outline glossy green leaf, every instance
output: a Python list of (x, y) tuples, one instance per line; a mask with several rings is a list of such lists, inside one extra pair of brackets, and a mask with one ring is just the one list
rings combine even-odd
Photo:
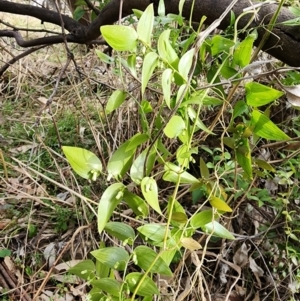
[(85, 149), (77, 147), (63, 146), (62, 149), (69, 163), (75, 172), (80, 176), (86, 179), (90, 179), (95, 181), (102, 171), (102, 164), (101, 162), (95, 154)]
[(92, 255), (98, 260), (102, 263), (111, 268), (119, 271), (123, 271), (125, 268), (126, 264), (129, 260), (129, 255), (126, 250), (120, 247), (107, 247), (105, 248), (96, 250), (91, 252)]
[(105, 113), (108, 114), (112, 113), (115, 110), (120, 107), (125, 100), (127, 95), (127, 93), (121, 90), (115, 90), (109, 98), (105, 108)]
[(129, 142), (127, 146), (126, 151), (131, 151), (129, 150), (135, 149), (139, 146), (147, 141), (148, 141), (149, 137), (148, 134), (137, 133), (137, 134), (132, 137), (128, 140)]
[[(152, 296), (156, 294), (157, 296), (159, 293), (159, 291), (155, 284), (153, 280), (147, 276), (143, 279), (143, 281), (139, 286), (138, 290), (137, 291), (137, 295), (144, 296)], [(134, 292), (143, 276), (143, 273), (134, 272), (129, 274), (128, 274), (125, 279), (125, 280), (128, 285), (129, 289), (132, 293)]]
[(133, 244), (132, 243), (135, 237), (135, 233), (132, 227), (127, 224), (119, 222), (108, 222), (105, 227), (104, 230), (109, 234), (119, 239), (124, 242), (124, 241), (128, 241), (129, 244)]
[(168, 68), (164, 70), (162, 76), (162, 88), (165, 102), (169, 109), (171, 109), (171, 103), (170, 105), (171, 97), (171, 85), (172, 81), (173, 73), (172, 69), (168, 69)]
[[(149, 269), (151, 265), (151, 267), (150, 272), (170, 276), (172, 275), (172, 272), (165, 262), (160, 257), (156, 259), (157, 255), (157, 253), (155, 252), (150, 248), (146, 246), (139, 246), (135, 248), (134, 252), (136, 255), (137, 261), (137, 265), (142, 269), (145, 271)], [(154, 261), (155, 261), (155, 265), (152, 265)]]
[(167, 162), (164, 167), (165, 167), (165, 172), (163, 176), (163, 179), (170, 182), (177, 183), (177, 182), (179, 178), (178, 176), (180, 172), (180, 183), (183, 184), (199, 184), (200, 182), (199, 180), (187, 172), (186, 171), (182, 171), (180, 167), (172, 163), (168, 162)]
[(136, 54), (131, 54), (127, 56), (126, 64), (131, 73), (134, 77), (137, 77), (136, 66), (137, 66), (136, 59)]
[(240, 140), (240, 144), (235, 150), (237, 161), (244, 171), (247, 177), (247, 178), (251, 179), (253, 178), (252, 169), (252, 164), (251, 151), (248, 139), (247, 138), (243, 138), (241, 139)]
[(107, 165), (107, 170), (110, 176), (112, 176), (118, 179), (123, 177), (130, 167), (133, 160), (133, 157), (135, 153), (138, 146), (146, 141), (147, 141), (148, 137), (146, 134), (142, 134), (138, 133), (120, 146), (115, 152), (110, 159)]
[(137, 216), (141, 216), (144, 217), (148, 216), (149, 212), (149, 209), (147, 204), (143, 199), (136, 195), (130, 192), (126, 189), (124, 192), (123, 198), (124, 200)]
[(74, 266), (68, 269), (68, 273), (75, 275), (87, 281), (93, 279), (95, 276), (95, 265), (92, 260), (85, 260), (80, 262)]
[(159, 61), (158, 59), (158, 55), (154, 52), (151, 52), (147, 53), (144, 59), (142, 69), (142, 84), (141, 89), (143, 95), (150, 79)]
[[(188, 166), (189, 168), (189, 162), (193, 160), (192, 155), (198, 153), (198, 149), (196, 148), (191, 148), (187, 145), (185, 144), (181, 144), (183, 145), (180, 145), (176, 152), (176, 158), (178, 163), (182, 166), (187, 168)], [(179, 138), (182, 142), (182, 139), (184, 142), (182, 143), (186, 143), (188, 139), (185, 138), (189, 135), (186, 135), (184, 132), (184, 135), (180, 135)]]
[(151, 36), (153, 28), (154, 20), (154, 13), (153, 4), (150, 4), (143, 13), (138, 22), (137, 28), (137, 32), (139, 39), (150, 47), (151, 47)]
[[(96, 276), (99, 278), (105, 278), (109, 276), (111, 269), (107, 266), (100, 262), (101, 261), (96, 260), (95, 264), (96, 268)], [(104, 242), (102, 241), (100, 241), (99, 245), (99, 249), (104, 248), (106, 247)]]
[(176, 52), (173, 48), (169, 41), (169, 38), (171, 30), (167, 29), (169, 30), (165, 30), (160, 36), (158, 40), (158, 44), (157, 46), (158, 52), (161, 58), (176, 69), (177, 69), (178, 62), (179, 60)]
[(251, 123), (254, 128), (253, 131), (257, 136), (261, 137), (266, 139), (279, 141), (282, 140), (287, 140), (291, 138), (287, 135), (274, 124), (268, 117), (256, 110), (255, 109), (252, 113)]
[(250, 63), (253, 46), (256, 36), (255, 34), (249, 34), (235, 49), (233, 56), (233, 59), (235, 63), (236, 64), (240, 67), (243, 68), (247, 66)]
[(230, 232), (224, 227), (219, 223), (217, 221), (213, 221), (203, 226), (202, 228), (206, 233), (211, 234), (214, 236), (215, 236), (227, 239), (234, 240), (235, 238), (232, 234), (231, 232)]
[(252, 82), (245, 84), (246, 92), (246, 96), (247, 104), (254, 107), (257, 107), (265, 105), (277, 99), (283, 95), (284, 93), (275, 89), (266, 86), (255, 82)]
[[(156, 157), (156, 152), (154, 148), (148, 153), (149, 147), (147, 147), (134, 161), (131, 167), (130, 172), (130, 176), (133, 181), (139, 185), (144, 177), (149, 175), (154, 165)], [(146, 166), (146, 174), (144, 174), (144, 167), (147, 154), (148, 154)]]
[(235, 104), (233, 112), (232, 117), (234, 120), (236, 117), (240, 117), (243, 113), (247, 112), (248, 108), (245, 102), (246, 101), (240, 100)]
[(128, 51), (133, 50), (136, 48), (138, 37), (138, 35), (134, 28), (128, 26), (118, 25), (105, 25), (100, 27), (101, 33), (105, 40), (114, 50), (121, 51)]
[(157, 212), (160, 214), (162, 214), (159, 204), (158, 197), (158, 189), (156, 181), (152, 178), (148, 177), (146, 177), (142, 179), (141, 183), (141, 187), (142, 193), (145, 199), (150, 206), (151, 207)]
[(158, 243), (162, 242), (164, 239), (165, 234), (166, 230), (166, 226), (158, 224), (145, 224), (145, 225), (138, 227), (137, 230), (144, 236), (146, 240), (150, 239), (150, 240), (155, 242)]
[(193, 48), (188, 51), (180, 58), (178, 66), (178, 71), (182, 78), (186, 81), (188, 80), (188, 77), (195, 53), (195, 49)]
[(190, 223), (193, 228), (196, 229), (201, 228), (212, 221), (213, 219), (213, 214), (212, 210), (204, 210), (192, 216)]
[(214, 56), (224, 51), (227, 52), (228, 52), (231, 47), (235, 45), (235, 42), (232, 40), (225, 38), (220, 35), (216, 35), (212, 38), (211, 45), (211, 51), (213, 56)]
[(210, 203), (212, 207), (216, 208), (218, 210), (226, 212), (232, 212), (232, 209), (228, 206), (226, 202), (219, 198), (214, 196), (213, 196), (209, 199), (209, 203)]
[(186, 128), (185, 123), (181, 116), (175, 115), (176, 116), (172, 116), (172, 117), (169, 121), (164, 129), (164, 131), (165, 135), (169, 138), (174, 138), (180, 135), (185, 128)]
[[(176, 98), (176, 102), (175, 102), (176, 104), (184, 99), (185, 95), (187, 90), (186, 91), (187, 84), (181, 84), (181, 85), (178, 90), (177, 93)], [(177, 85), (179, 85), (178, 82)]]
[(98, 223), (98, 229), (99, 233), (101, 233), (111, 216), (113, 211), (120, 202), (121, 202), (125, 186), (121, 183), (114, 183), (107, 188), (103, 194), (100, 200), (98, 207), (98, 217), (97, 215)]
[(109, 278), (104, 278), (100, 279), (96, 279), (89, 282), (89, 283), (93, 288), (97, 288), (101, 291), (103, 291), (113, 296), (119, 297), (121, 292), (121, 287), (122, 289), (121, 283), (115, 279)]

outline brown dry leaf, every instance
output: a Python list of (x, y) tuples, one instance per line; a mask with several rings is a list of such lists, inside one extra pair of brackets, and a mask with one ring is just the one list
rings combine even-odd
[(22, 154), (28, 151), (29, 150), (33, 149), (39, 145), (37, 143), (33, 143), (31, 144), (23, 145), (16, 148), (11, 148), (10, 151), (11, 153), (16, 154)]
[(259, 292), (256, 292), (254, 299), (251, 301), (260, 301)]
[(261, 287), (261, 282), (259, 277), (261, 277), (265, 274), (264, 273), (263, 269), (258, 266), (253, 258), (250, 256), (249, 258), (250, 268), (252, 271), (258, 283), (259, 287)]
[(236, 252), (233, 257), (233, 260), (234, 264), (235, 264), (241, 267), (241, 268), (245, 266), (248, 262), (248, 250), (246, 245), (245, 242), (244, 242)]
[(286, 96), (288, 101), (291, 105), (296, 107), (300, 107), (300, 85), (290, 86), (288, 86), (282, 85), (282, 87), (286, 92)]
[(11, 219), (2, 219), (1, 217), (0, 226), (0, 230), (2, 230), (6, 228), (12, 221)]

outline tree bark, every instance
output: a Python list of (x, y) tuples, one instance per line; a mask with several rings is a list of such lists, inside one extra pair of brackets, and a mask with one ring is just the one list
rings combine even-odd
[[(29, 41), (23, 41), (20, 45), (24, 47), (39, 46), (37, 45), (60, 43), (65, 39), (69, 42), (73, 42), (83, 44), (87, 44), (99, 37), (100, 32), (99, 28), (103, 25), (112, 24), (118, 20), (119, 14), (120, 0), (111, 0), (102, 10), (95, 20), (88, 26), (84, 26), (78, 22), (67, 16), (62, 15), (65, 29), (70, 32), (64, 38), (60, 35), (52, 37), (47, 37)], [(262, 49), (281, 61), (291, 66), (300, 67), (300, 26), (287, 26), (279, 23), (296, 18), (288, 9), (283, 8), (280, 12), (275, 25), (268, 39)], [(203, 16), (207, 17), (205, 23), (210, 24), (219, 17), (232, 0), (185, 0), (183, 10), (183, 17), (189, 20), (193, 1), (194, 3), (192, 18), (193, 22), (199, 22)], [(242, 31), (249, 22), (247, 29), (257, 29), (258, 37), (256, 41), (257, 46), (266, 32), (266, 28), (278, 7), (276, 4), (265, 4), (258, 9), (255, 17), (252, 21), (253, 14), (246, 14), (238, 21), (238, 29)], [(16, 14), (32, 16), (38, 18), (42, 21), (52, 23), (57, 25), (61, 25), (61, 21), (58, 13), (37, 7), (0, 0), (0, 11)], [(144, 10), (151, 2), (157, 3), (157, 0), (124, 0), (123, 4), (122, 15), (124, 17), (132, 14), (132, 9)], [(251, 2), (248, 0), (240, 0), (234, 7), (233, 11), (236, 17), (240, 16), (245, 8), (251, 7)], [(165, 0), (166, 13), (178, 14), (179, 0)], [(0, 31), (0, 36), (12, 36), (21, 41), (20, 36), (16, 35), (16, 32)], [(220, 29), (225, 29), (230, 23), (230, 14), (221, 21)]]

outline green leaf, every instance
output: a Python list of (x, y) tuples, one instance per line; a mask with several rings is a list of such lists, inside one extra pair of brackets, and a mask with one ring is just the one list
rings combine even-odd
[(136, 148), (141, 144), (148, 140), (148, 135), (138, 133), (120, 146), (115, 152), (110, 159), (107, 165), (107, 170), (110, 176), (112, 176), (118, 179), (123, 177), (130, 167), (133, 160), (133, 157), (136, 151)]
[[(137, 293), (137, 295), (144, 296), (152, 296), (156, 294), (157, 296), (159, 293), (159, 291), (152, 279), (147, 276), (143, 279), (143, 283), (140, 284)], [(143, 273), (134, 272), (129, 274), (128, 274), (125, 279), (128, 285), (129, 289), (132, 293), (134, 292), (143, 276)]]
[(98, 229), (99, 233), (101, 233), (111, 216), (113, 211), (120, 202), (121, 202), (125, 186), (121, 183), (114, 183), (107, 188), (103, 194), (100, 200), (98, 207)]
[(261, 168), (269, 171), (276, 172), (276, 171), (272, 165), (265, 161), (260, 159), (254, 159), (254, 163), (259, 167)]
[(268, 117), (256, 110), (255, 109), (252, 113), (251, 123), (254, 127), (253, 132), (258, 136), (266, 139), (279, 141), (282, 140), (288, 140), (291, 138), (287, 135), (274, 124)]
[(162, 214), (159, 204), (158, 197), (158, 189), (156, 181), (152, 178), (148, 177), (146, 177), (142, 179), (141, 184), (141, 189), (144, 197), (147, 202), (154, 210), (160, 214)]
[(149, 175), (154, 165), (156, 157), (156, 152), (154, 148), (151, 149), (148, 156), (146, 166), (146, 174), (144, 174), (144, 168), (147, 152), (148, 154), (149, 147), (147, 147), (134, 161), (131, 167), (130, 172), (130, 176), (133, 181), (139, 185), (144, 177)]
[[(124, 61), (124, 65), (128, 67), (127, 68), (131, 71), (131, 74), (135, 77), (137, 77), (136, 68), (136, 54), (131, 54), (129, 55), (128, 55), (126, 63), (125, 64), (125, 59)], [(123, 64), (123, 59), (122, 62)]]
[(79, 20), (83, 17), (86, 12), (82, 6), (77, 6), (73, 12), (73, 16), (74, 20), (78, 21)]
[(115, 90), (109, 98), (105, 108), (105, 113), (108, 114), (112, 113), (115, 110), (120, 107), (125, 100), (127, 95), (127, 93), (123, 91), (119, 90)]
[(0, 258), (3, 258), (7, 256), (10, 256), (11, 252), (9, 249), (1, 249), (0, 252)]
[(208, 169), (206, 164), (202, 158), (201, 156), (200, 159), (200, 167), (201, 177), (204, 179), (208, 179), (210, 175), (209, 169)]
[(123, 196), (124, 200), (137, 216), (140, 216), (144, 217), (148, 216), (149, 212), (149, 209), (147, 204), (143, 199), (136, 195), (130, 192), (126, 189)]
[(300, 8), (294, 7), (288, 7), (288, 8), (290, 11), (291, 12), (296, 16), (300, 17)]
[(164, 129), (164, 131), (165, 135), (169, 138), (174, 138), (180, 135), (183, 131), (186, 128), (185, 123), (181, 116), (175, 115), (176, 116), (172, 116), (172, 117), (169, 121)]
[(213, 220), (213, 214), (212, 210), (204, 210), (192, 216), (190, 223), (193, 228), (196, 229), (201, 228)]
[(235, 104), (232, 116), (233, 120), (234, 119), (237, 117), (241, 116), (243, 113), (247, 112), (248, 108), (245, 102), (246, 101), (240, 100)]
[(129, 244), (133, 244), (132, 243), (135, 237), (135, 233), (132, 227), (124, 223), (118, 222), (108, 222), (105, 227), (104, 230), (109, 234), (119, 239), (124, 242), (124, 241), (128, 241)]
[(151, 36), (153, 28), (154, 20), (154, 13), (153, 4), (150, 4), (143, 13), (141, 17), (138, 22), (137, 28), (137, 32), (139, 39), (150, 47), (151, 47)]
[(257, 107), (265, 105), (277, 99), (283, 95), (284, 93), (275, 89), (266, 86), (255, 82), (252, 82), (245, 84), (246, 92), (246, 96), (247, 104), (254, 107)]
[(102, 164), (101, 162), (95, 154), (85, 149), (77, 147), (63, 146), (62, 149), (69, 163), (75, 172), (80, 176), (86, 179), (90, 179), (95, 181), (102, 171)]
[(96, 250), (91, 252), (92, 255), (99, 261), (112, 269), (115, 269), (119, 271), (123, 271), (124, 270), (126, 265), (129, 260), (129, 255), (126, 250), (120, 247), (107, 247), (105, 248)]
[(109, 278), (103, 278), (101, 279), (93, 280), (88, 283), (94, 288), (98, 288), (98, 290), (103, 291), (113, 296), (119, 297), (122, 291), (121, 289), (122, 289), (121, 283), (115, 279)]
[[(188, 219), (184, 209), (182, 205), (176, 200), (175, 199), (174, 203), (171, 220), (172, 224), (176, 226), (180, 226), (180, 224), (186, 223)], [(168, 202), (167, 211), (168, 215), (170, 214), (171, 210), (172, 198), (170, 198)]]
[(180, 106), (180, 107), (184, 107), (190, 105), (211, 105), (215, 106), (223, 104), (223, 101), (217, 98), (209, 96), (207, 96), (205, 91), (201, 90), (200, 90), (192, 93), (190, 97), (186, 100), (184, 100)]
[(248, 139), (246, 138), (242, 138), (241, 137), (239, 146), (236, 149), (235, 147), (235, 152), (237, 160), (237, 161), (243, 169), (246, 175), (249, 179), (253, 179), (252, 170), (252, 164), (251, 151)]
[(228, 206), (226, 202), (225, 202), (221, 199), (217, 197), (213, 196), (212, 196), (209, 201), (209, 203), (210, 203), (212, 207), (216, 208), (218, 210), (226, 212), (232, 212), (232, 209)]
[(95, 266), (95, 265), (92, 260), (84, 260), (75, 265), (75, 266), (68, 269), (68, 273), (70, 273), (79, 277), (87, 281), (93, 279), (95, 276), (95, 271), (96, 273)]
[(168, 68), (164, 70), (162, 76), (162, 88), (165, 102), (169, 109), (171, 109), (171, 103), (170, 105), (171, 95), (171, 86), (173, 74), (173, 70)]
[(191, 120), (196, 123), (196, 126), (200, 129), (211, 135), (216, 135), (210, 130), (209, 130), (198, 116), (196, 113), (196, 112), (193, 107), (189, 106), (188, 109), (188, 114)]
[(183, 55), (179, 61), (178, 67), (178, 71), (181, 77), (186, 81), (188, 80), (188, 76), (191, 68), (195, 52), (195, 50), (196, 49), (192, 48)]
[(153, 263), (156, 258), (155, 264), (151, 267), (150, 272), (170, 276), (172, 275), (172, 272), (163, 259), (159, 258), (161, 257), (157, 258), (157, 253), (152, 250), (151, 248), (144, 246), (139, 246), (135, 248), (134, 253), (136, 254), (137, 260), (137, 265), (144, 270), (148, 270)]
[(180, 175), (180, 183), (183, 184), (199, 184), (200, 182), (199, 180), (187, 172), (186, 171), (182, 171), (180, 167), (173, 164), (169, 162), (167, 162), (164, 167), (166, 172), (164, 173), (163, 178), (165, 181), (169, 181), (174, 183), (178, 183), (177, 182), (179, 178), (179, 173)]
[(150, 79), (159, 61), (158, 59), (158, 55), (154, 52), (151, 52), (147, 53), (144, 59), (142, 69), (142, 84), (141, 89), (143, 95)]
[(127, 145), (126, 151), (129, 151), (133, 149), (135, 150), (137, 147), (147, 141), (148, 141), (149, 137), (148, 134), (137, 133), (137, 134), (130, 138), (129, 140), (128, 147)]
[(158, 224), (145, 224), (145, 225), (138, 227), (137, 229), (144, 237), (145, 235), (146, 240), (151, 239), (149, 240), (153, 241), (157, 243), (163, 242), (166, 231), (166, 226)]
[(253, 48), (253, 44), (256, 37), (256, 35), (254, 34), (249, 34), (235, 49), (233, 56), (233, 59), (236, 64), (240, 67), (243, 68), (247, 66), (250, 62), (252, 50)]
[(224, 51), (227, 52), (228, 52), (231, 47), (235, 45), (235, 43), (234, 41), (223, 37), (219, 35), (216, 35), (212, 38), (211, 47), (212, 56), (214, 56)]
[(203, 231), (209, 234), (211, 234), (215, 236), (227, 239), (234, 240), (235, 240), (235, 237), (233, 236), (231, 232), (230, 232), (224, 227), (219, 223), (217, 221), (213, 221), (207, 224), (202, 227)]
[[(105, 278), (109, 276), (110, 272), (111, 271), (109, 267), (108, 267), (99, 261), (97, 259), (95, 263), (96, 267), (96, 276), (99, 278)], [(102, 241), (100, 241), (99, 245), (99, 249), (104, 248), (106, 247), (104, 242)]]
[(136, 47), (137, 43), (138, 35), (134, 28), (126, 26), (120, 25), (106, 25), (100, 27), (101, 33), (106, 41), (114, 50), (121, 51), (127, 51), (134, 50)]
[(169, 41), (169, 38), (171, 30), (168, 29), (163, 32), (162, 33), (159, 38), (157, 47), (160, 57), (174, 68), (177, 69), (178, 61), (179, 60), (176, 52), (171, 45)]
[(95, 53), (96, 53), (100, 60), (106, 64), (111, 64), (115, 61), (114, 58), (111, 57), (101, 51), (97, 49), (95, 49)]

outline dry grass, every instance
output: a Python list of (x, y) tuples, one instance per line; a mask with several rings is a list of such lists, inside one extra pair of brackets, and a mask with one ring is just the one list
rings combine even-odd
[[(8, 69), (0, 84), (0, 140), (2, 144), (0, 162), (4, 163), (0, 171), (0, 248), (7, 248), (15, 252), (5, 261), (11, 281), (9, 288), (13, 300), (29, 300), (40, 295), (41, 300), (84, 300), (88, 289), (87, 284), (74, 277), (65, 276), (66, 265), (73, 265), (79, 260), (89, 258), (89, 253), (99, 247), (99, 242), (104, 240), (107, 245), (116, 243), (111, 237), (97, 232), (96, 212), (98, 202), (107, 185), (106, 175), (102, 175), (96, 184), (81, 180), (75, 175), (62, 154), (60, 145), (68, 145), (84, 147), (96, 153), (104, 164), (119, 145), (142, 129), (138, 111), (141, 100), (138, 90), (139, 85), (127, 73), (122, 77), (101, 63), (93, 51), (83, 55), (74, 45), (69, 46), (75, 55), (75, 60), (82, 73), (76, 71), (75, 65), (71, 62), (61, 79), (51, 105), (44, 106), (55, 89), (57, 77), (67, 61), (67, 51), (63, 45), (55, 45), (38, 51), (22, 59)], [(156, 300), (204, 300), (223, 301), (260, 300), (256, 292), (263, 290), (267, 300), (288, 300), (288, 276), (276, 279), (272, 270), (267, 270), (272, 264), (277, 267), (283, 259), (278, 251), (277, 242), (285, 240), (284, 231), (272, 223), (276, 220), (276, 212), (267, 208), (253, 207), (243, 198), (239, 205), (229, 218), (230, 229), (251, 238), (247, 239), (241, 235), (235, 242), (228, 244), (221, 240), (205, 242), (206, 236), (199, 232), (196, 237), (209, 251), (185, 252), (172, 267), (174, 274), (172, 278), (158, 277), (157, 281), (162, 295)], [(131, 92), (130, 96), (117, 112), (107, 117), (103, 112), (107, 99), (116, 88)], [(1, 51), (1, 64), (22, 51), (10, 39), (1, 39), (0, 43)], [(112, 218), (135, 226), (140, 223), (125, 206), (121, 206)], [(45, 27), (34, 19), (14, 17), (8, 21), (6, 14), (1, 16), (7, 22), (22, 26)], [(195, 211), (189, 191), (184, 187), (179, 193), (181, 202), (190, 215)], [(159, 96), (150, 91), (148, 96), (154, 108), (153, 118), (161, 113)], [(269, 230), (258, 234), (258, 224), (271, 224), (272, 232), (277, 234), (277, 240), (270, 241), (267, 237)], [(251, 255), (258, 266), (265, 270), (264, 277), (260, 278), (259, 273), (254, 274), (246, 263)], [(172, 187), (166, 186), (160, 195), (164, 204), (172, 191)], [(264, 254), (272, 250), (268, 259), (274, 263), (260, 261)], [(207, 112), (207, 120), (211, 119), (216, 112)], [(157, 216), (151, 214), (149, 221), (157, 221)], [(37, 37), (40, 33), (31, 33), (29, 38)], [(232, 284), (236, 284), (233, 291), (228, 295)], [(171, 151), (177, 145), (167, 145)], [(226, 278), (223, 283), (219, 280), (222, 275)], [(50, 26), (50, 30), (58, 29)], [(154, 121), (150, 125), (155, 128)], [(296, 268), (291, 264), (290, 269)]]

